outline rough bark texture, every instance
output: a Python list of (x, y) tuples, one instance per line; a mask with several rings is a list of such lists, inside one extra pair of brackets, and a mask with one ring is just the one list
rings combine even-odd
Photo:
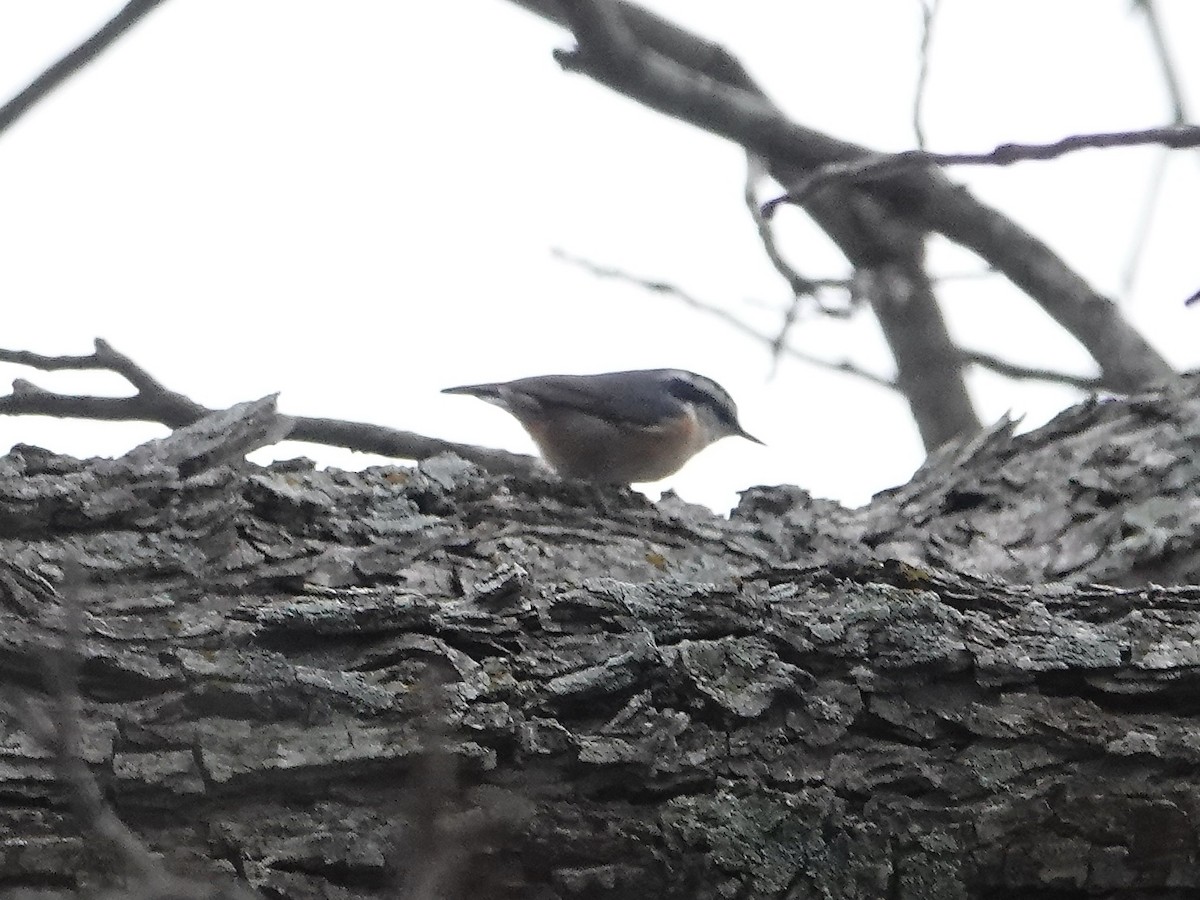
[(69, 630), (69, 604), (87, 609), (78, 640), (82, 751), (110, 804), (170, 869), (212, 886), (243, 878), (267, 897), (778, 898), (1196, 897), (1200, 887), (1200, 589), (1192, 588), (1200, 518), (1200, 400), (1193, 388), (1081, 406), (1029, 436), (1003, 426), (935, 458), (908, 484), (852, 511), (791, 488), (753, 488), (728, 520), (683, 503), (544, 478), (496, 477), (454, 457), (357, 473), (315, 470), (303, 460), (260, 469), (241, 460), (247, 448), (276, 439), (279, 424), (268, 401), (217, 413), (116, 460), (78, 461), (22, 446), (0, 460), (0, 675), (9, 703), (0, 720), (0, 895), (47, 898), (114, 883), (130, 897), (148, 892), (71, 814), (61, 766), (31, 734), (19, 702), (57, 710), (40, 674)]

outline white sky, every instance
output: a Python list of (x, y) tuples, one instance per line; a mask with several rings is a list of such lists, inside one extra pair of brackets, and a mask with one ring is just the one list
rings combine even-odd
[[(552, 247), (680, 286), (770, 331), (789, 298), (766, 261), (741, 201), (745, 159), (737, 148), (649, 111), (557, 66), (549, 54), (571, 37), (503, 0), (447, 0), (429, 5), (377, 0), (170, 0), (0, 138), (0, 284), (7, 308), (0, 346), (58, 355), (90, 352), (93, 337), (104, 337), (172, 388), (215, 408), (280, 390), (283, 411), (370, 421), (456, 440), (529, 451), (531, 444), (513, 420), (486, 404), (438, 393), (444, 386), (546, 373), (668, 366), (691, 368), (721, 381), (739, 401), (743, 424), (770, 446), (727, 440), (706, 451), (662, 486), (722, 510), (748, 485), (787, 482), (853, 504), (907, 478), (923, 455), (903, 400), (862, 381), (785, 360), (774, 379), (765, 349), (673, 300), (591, 276), (552, 258)], [(1046, 141), (1076, 133), (1165, 125), (1169, 108), (1143, 20), (1126, 0), (942, 0), (924, 116), (931, 150), (984, 151), (1003, 141)], [(1157, 216), (1132, 290), (1122, 286), (1130, 248), (1159, 150), (1096, 151), (994, 170), (959, 168), (949, 173), (1041, 237), (1102, 291), (1119, 298), (1129, 318), (1181, 369), (1200, 366), (1200, 310), (1181, 305), (1200, 285), (1195, 219), (1200, 153), (1173, 153)], [(920, 17), (918, 0), (679, 0), (646, 5), (730, 48), (792, 116), (807, 125), (887, 151), (909, 148)], [(1090, 373), (1088, 356), (1015, 289), (996, 277), (950, 281), (941, 290), (954, 333), (966, 345), (1030, 364)], [(9, 96), (123, 5), (95, 0), (8, 0), (0, 5), (0, 93)], [(0, 417), (0, 452), (20, 441), (82, 456), (118, 454), (165, 429), (151, 425)], [(848, 323), (808, 317), (794, 330), (796, 347), (889, 374), (889, 359), (868, 313)], [(1011, 410), (1036, 426), (1073, 401), (1071, 391), (976, 374), (970, 383), (985, 420)], [(1158, 0), (1187, 97), (1200, 104), (1200, 2)], [(782, 247), (809, 277), (843, 277), (846, 265), (799, 212), (779, 214)], [(94, 373), (45, 374), (0, 364), (0, 382), (22, 376), (51, 389), (121, 394), (121, 381)], [(355, 468), (378, 459), (292, 443), (271, 451)], [(978, 271), (975, 258), (938, 242), (931, 256), (938, 273)]]

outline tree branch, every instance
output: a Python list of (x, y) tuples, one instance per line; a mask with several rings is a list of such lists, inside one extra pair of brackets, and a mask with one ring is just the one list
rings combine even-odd
[(921, 0), (922, 10), (922, 33), (919, 51), (919, 63), (917, 80), (914, 95), (912, 114), (912, 124), (917, 147), (923, 150), (927, 145), (923, 121), (923, 108), (929, 72), (933, 30), (940, 6), (940, 0)]
[[(0, 415), (39, 415), (112, 421), (149, 421), (175, 428), (194, 422), (213, 411), (162, 385), (145, 370), (98, 338), (92, 355), (50, 357), (28, 352), (0, 349), (0, 362), (16, 363), (44, 371), (67, 370), (107, 370), (123, 376), (138, 392), (131, 397), (104, 397), (58, 394), (19, 379), (14, 381), (12, 393), (0, 397)], [(419, 461), (450, 451), (495, 473), (528, 474), (541, 469), (537, 461), (530, 456), (447, 441), (367, 423), (315, 417), (296, 416), (288, 439)]]
[(857, 184), (886, 180), (899, 174), (932, 166), (980, 165), (1007, 166), (1018, 162), (1051, 160), (1080, 150), (1155, 145), (1178, 149), (1200, 146), (1200, 126), (1173, 125), (1134, 131), (1072, 135), (1048, 144), (1004, 143), (985, 153), (938, 153), (922, 150), (910, 150), (892, 154), (868, 154), (862, 159), (845, 162), (832, 162), (824, 165), (783, 194), (763, 204), (763, 214), (769, 216), (783, 203), (803, 204), (817, 193), (837, 182), (851, 181)]
[(761, 213), (762, 205), (758, 202), (755, 191), (756, 184), (761, 177), (768, 174), (762, 160), (752, 155), (747, 156), (747, 175), (744, 188), (744, 201), (751, 215), (762, 246), (773, 268), (784, 278), (795, 299), (799, 299), (804, 296), (816, 296), (816, 292), (822, 285), (802, 275), (784, 259), (768, 218)]
[(1178, 74), (1178, 69), (1173, 60), (1167, 46), (1164, 32), (1156, 9), (1152, 0), (1133, 0), (1133, 5), (1139, 9), (1143, 15), (1155, 49), (1155, 56), (1158, 60), (1167, 94), (1172, 110), (1172, 122), (1177, 125), (1185, 125), (1189, 119)]
[(68, 78), (88, 64), (150, 12), (165, 0), (130, 0), (119, 12), (94, 34), (68, 53), (37, 77), (25, 88), (0, 108), (0, 134), (37, 103), (48, 95)]
[[(577, 29), (580, 53), (558, 55), (562, 61), (648, 106), (734, 141), (769, 161), (776, 179), (794, 185), (829, 163), (861, 163), (864, 157), (879, 158), (862, 147), (835, 139), (792, 122), (750, 81), (743, 68), (723, 50), (628, 3), (573, 0), (563, 5), (535, 0), (513, 0), (557, 22), (569, 20)], [(1042, 241), (928, 167), (927, 160), (915, 169), (903, 168), (882, 179), (853, 184), (854, 190), (882, 202), (884, 213), (868, 209), (867, 215), (887, 215), (939, 233), (975, 252), (1035, 300), (1098, 361), (1106, 387), (1129, 391), (1174, 374), (1167, 361), (1122, 319), (1116, 307), (1070, 268)], [(830, 203), (811, 195), (804, 205), (858, 266), (870, 267), (881, 249), (880, 238), (855, 219), (857, 205), (838, 193)], [(947, 416), (962, 429), (971, 416), (960, 408)], [(1175, 131), (1158, 135), (1169, 142), (1190, 142), (1190, 136)], [(626, 32), (642, 42), (635, 59), (630, 59)], [(927, 397), (945, 396), (949, 384), (944, 381), (925, 393)], [(941, 351), (942, 339), (923, 351), (925, 359)], [(902, 371), (923, 357), (913, 354), (899, 364)], [(918, 383), (930, 380), (930, 371), (913, 372)], [(617, 11), (626, 31), (611, 27)], [(928, 437), (941, 431), (936, 423), (929, 423)], [(936, 327), (935, 316), (929, 315), (926, 322)]]
[[(1129, 293), (1136, 278), (1162, 193), (1167, 169), (1167, 152), (1160, 152), (1157, 157), (1151, 179), (1133, 237), (1128, 259), (1125, 264), (1121, 279), (1123, 293)], [(1134, 0), (1134, 5), (1140, 9), (1145, 19), (1159, 64), (1165, 89), (1172, 108), (1172, 125), (1187, 125), (1191, 118), (1186, 108), (1176, 66), (1169, 52), (1162, 27), (1153, 0)], [(1200, 155), (1194, 155), (1194, 159), (1200, 159)]]
[[(578, 267), (599, 278), (612, 279), (635, 285), (651, 292), (673, 297), (691, 308), (721, 320), (730, 326), (733, 330), (773, 349), (778, 343), (780, 353), (816, 367), (853, 376), (890, 390), (898, 390), (897, 385), (891, 380), (864, 369), (847, 360), (837, 362), (812, 355), (784, 343), (779, 343), (779, 338), (758, 330), (720, 306), (705, 302), (681, 288), (665, 281), (646, 279), (613, 267), (605, 266), (556, 248), (551, 253), (564, 262)], [(829, 282), (813, 281), (814, 287), (830, 284), (844, 287), (841, 281)]]
[[(577, 0), (568, 11), (580, 26), (580, 53), (558, 55), (560, 61), (648, 106), (739, 142), (748, 152), (766, 160), (773, 178), (788, 185), (824, 160), (857, 158), (862, 149), (793, 123), (776, 107), (729, 52), (627, 2), (607, 3), (599, 10)], [(880, 289), (871, 295), (871, 303), (896, 361), (897, 383), (907, 400), (926, 447), (931, 449), (957, 436), (975, 432), (980, 426), (964, 383), (961, 358), (948, 333), (923, 266), (924, 229), (895, 216), (882, 197), (889, 193), (895, 203), (907, 202), (914, 192), (898, 181), (873, 188), (878, 197), (863, 192), (832, 194), (809, 203), (806, 210), (839, 246), (860, 275), (867, 274)], [(905, 176), (916, 184), (932, 176), (921, 172)], [(521, 0), (521, 5), (541, 11), (544, 4)], [(611, 26), (613, 11), (618, 10), (623, 26)], [(555, 5), (553, 19), (566, 19), (562, 8)], [(638, 41), (631, 61), (629, 33)]]
[(772, 375), (776, 370), (793, 326), (798, 319), (803, 298), (811, 297), (820, 311), (828, 315), (848, 316), (850, 307), (840, 310), (828, 309), (820, 302), (817, 285), (797, 271), (784, 257), (778, 245), (771, 221), (761, 213), (761, 206), (756, 194), (756, 182), (768, 174), (762, 160), (752, 154), (747, 154), (747, 174), (744, 189), (744, 202), (750, 213), (762, 246), (771, 264), (788, 284), (792, 295), (780, 327), (770, 344)]
[(1101, 391), (1104, 386), (1100, 378), (1073, 375), (1055, 370), (1022, 366), (979, 351), (965, 351), (963, 355), (964, 361), (990, 370), (1013, 379), (1026, 380), (1037, 380), (1065, 385), (1089, 392)]

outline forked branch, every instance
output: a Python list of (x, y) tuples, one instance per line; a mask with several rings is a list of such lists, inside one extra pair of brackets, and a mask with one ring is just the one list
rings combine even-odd
[[(94, 353), (84, 356), (44, 356), (24, 351), (0, 349), (0, 362), (16, 363), (43, 371), (72, 370), (107, 370), (124, 377), (137, 391), (128, 397), (108, 397), (62, 394), (46, 390), (22, 379), (14, 381), (12, 393), (0, 397), (0, 415), (35, 415), (115, 421), (148, 421), (175, 428), (194, 422), (214, 411), (164, 386), (138, 365), (103, 340), (96, 339)], [(529, 456), (448, 441), (368, 423), (314, 417), (294, 416), (294, 426), (286, 438), (405, 459), (420, 460), (450, 451), (493, 472), (526, 474), (536, 470), (539, 464)]]

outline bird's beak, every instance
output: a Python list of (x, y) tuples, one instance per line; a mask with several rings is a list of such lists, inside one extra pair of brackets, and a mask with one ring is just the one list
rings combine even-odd
[(737, 435), (760, 445), (766, 446), (764, 442), (745, 431), (739, 428)]

